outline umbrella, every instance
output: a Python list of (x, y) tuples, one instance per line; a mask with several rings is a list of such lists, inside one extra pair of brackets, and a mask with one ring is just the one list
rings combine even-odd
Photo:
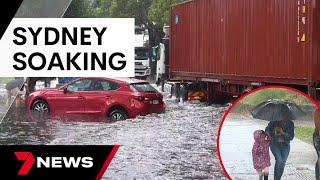
[(251, 112), (253, 118), (271, 121), (292, 120), (294, 120), (302, 116), (305, 116), (306, 114), (300, 107), (293, 103), (283, 100), (276, 99), (272, 99), (261, 103), (252, 109)]
[(19, 88), (19, 89), (23, 86), (24, 82), (24, 78), (18, 78), (16, 79), (11, 81), (7, 83), (5, 88), (7, 89), (5, 90), (11, 90), (15, 88)]

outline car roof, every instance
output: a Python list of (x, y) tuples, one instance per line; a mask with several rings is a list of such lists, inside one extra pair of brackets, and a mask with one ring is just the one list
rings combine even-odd
[(113, 79), (113, 80), (125, 82), (129, 84), (136, 83), (149, 83), (147, 81), (134, 78), (110, 78), (108, 79)]
[(133, 84), (134, 83), (148, 83), (148, 82), (144, 80), (140, 80), (135, 78), (114, 78), (98, 77), (91, 77), (93, 78), (87, 77), (89, 78), (82, 78), (85, 79), (96, 79), (107, 80), (116, 82), (121, 83)]

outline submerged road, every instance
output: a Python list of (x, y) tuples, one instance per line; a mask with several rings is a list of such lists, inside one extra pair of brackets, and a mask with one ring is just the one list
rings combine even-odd
[(221, 118), (227, 106), (207, 106), (201, 103), (188, 103), (180, 104), (171, 99), (166, 99), (167, 111), (163, 114), (154, 114), (143, 117), (113, 123), (93, 122), (65, 122), (57, 120), (50, 120), (26, 121), (24, 117), (17, 117), (13, 115), (6, 117), (0, 129), (0, 144), (38, 144), (61, 145), (84, 145), (98, 144), (102, 145), (113, 144), (118, 144), (122, 145), (104, 176), (107, 179), (225, 179), (218, 162), (216, 154), (216, 135), (218, 126)]

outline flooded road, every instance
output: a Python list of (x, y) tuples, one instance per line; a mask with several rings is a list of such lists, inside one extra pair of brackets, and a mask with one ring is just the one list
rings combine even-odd
[(18, 113), (11, 112), (11, 117), (6, 118), (1, 125), (0, 134), (0, 144), (37, 144), (60, 145), (84, 145), (98, 144), (102, 145), (113, 144), (117, 144), (121, 145), (119, 150), (103, 178), (110, 179), (208, 179), (225, 179), (221, 171), (216, 154), (216, 135), (218, 126), (223, 113), (228, 108), (225, 106), (207, 106), (201, 103), (189, 103), (179, 104), (173, 99), (166, 100), (167, 110), (165, 114), (154, 114), (143, 117), (112, 123), (84, 122), (63, 122), (56, 120), (39, 120), (31, 122), (24, 122), (24, 118), (14, 116)]
[(0, 82), (0, 120), (2, 119), (5, 114), (7, 110), (7, 107), (5, 106), (6, 100), (5, 101), (6, 97), (6, 93), (5, 84), (1, 84)]

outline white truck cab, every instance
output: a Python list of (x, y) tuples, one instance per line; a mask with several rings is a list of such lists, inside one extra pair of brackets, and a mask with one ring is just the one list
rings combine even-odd
[(169, 31), (170, 27), (168, 26), (164, 26), (163, 29), (164, 34), (165, 32), (165, 37), (163, 38), (161, 43), (157, 46), (152, 48), (152, 56), (157, 62), (156, 77), (157, 83), (163, 82), (163, 81), (168, 79), (169, 69)]
[(135, 76), (136, 78), (145, 79), (151, 74), (150, 62), (149, 45), (149, 39), (148, 30), (147, 30), (144, 28), (140, 27), (136, 27), (135, 30)]

